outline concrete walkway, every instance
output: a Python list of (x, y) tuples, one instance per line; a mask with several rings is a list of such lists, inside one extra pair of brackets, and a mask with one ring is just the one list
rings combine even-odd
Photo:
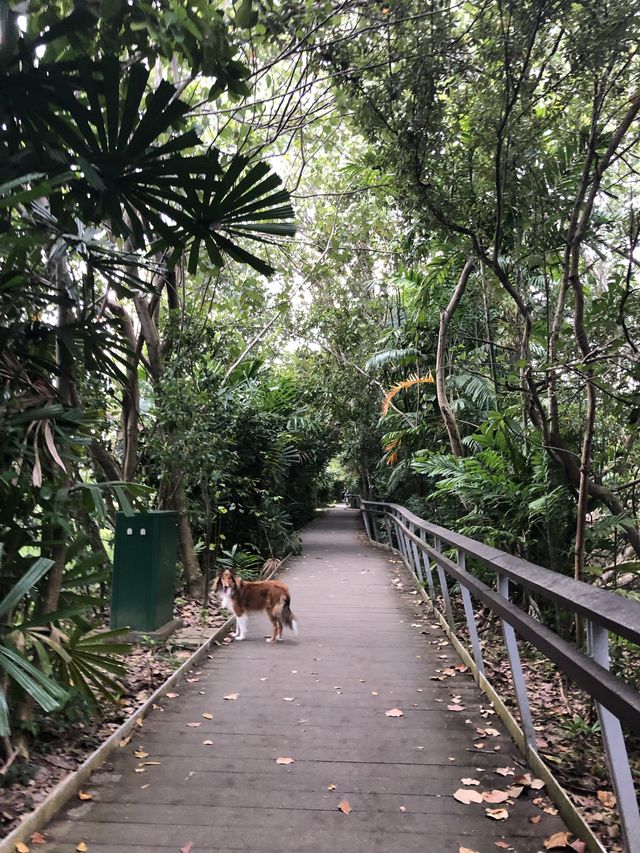
[[(515, 777), (498, 775), (497, 768), (513, 768), (516, 776), (527, 771), (518, 754), (468, 674), (453, 668), (460, 663), (439, 628), (434, 627), (404, 568), (394, 557), (365, 543), (356, 512), (338, 508), (319, 519), (303, 531), (304, 555), (292, 561), (282, 578), (289, 584), (301, 634), (273, 647), (264, 642), (270, 626), (262, 613), (250, 620), (248, 640), (218, 648), (200, 670), (144, 722), (133, 740), (86, 787), (94, 800), (74, 803), (44, 831), (48, 841), (43, 853), (71, 853), (83, 841), (90, 853), (130, 853), (231, 851), (289, 853), (458, 853), (462, 847), (480, 853), (494, 853), (501, 848), (524, 853), (543, 851), (543, 839), (564, 828), (559, 819), (532, 802), (545, 792), (525, 790), (513, 803), (459, 803), (451, 795), (461, 787), (476, 791), (507, 790)], [(509, 817), (500, 822), (486, 816), (485, 810), (506, 807)], [(463, 786), (464, 778), (478, 779), (479, 785)], [(402, 710), (402, 716), (386, 716), (391, 709)]]

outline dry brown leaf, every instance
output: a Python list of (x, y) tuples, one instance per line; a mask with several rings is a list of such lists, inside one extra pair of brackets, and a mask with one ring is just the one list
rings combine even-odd
[(533, 824), (537, 824), (541, 822), (542, 818), (541, 815), (536, 815), (529, 817), (529, 822)]
[(459, 853), (478, 853), (478, 851), (474, 850), (471, 849), (466, 847), (460, 846), (459, 849)]
[(347, 815), (351, 813), (352, 809), (348, 801), (344, 800), (339, 803), (337, 808), (343, 813)]
[(399, 717), (403, 716), (403, 712), (399, 709), (398, 708), (395, 708), (388, 710), (385, 712), (385, 716), (390, 717)]
[(575, 841), (571, 842), (568, 846), (576, 853), (586, 853), (587, 847), (585, 842), (581, 840), (576, 839)]
[(462, 705), (456, 704), (452, 705), (448, 705), (447, 708), (448, 710), (456, 712), (464, 711), (465, 709)]
[(42, 844), (46, 843), (46, 838), (42, 834), (38, 832), (33, 832), (29, 839), (32, 844)]
[(485, 747), (485, 743), (482, 741), (478, 741), (473, 744), (476, 749), (482, 749)]
[(78, 851), (78, 853), (85, 853), (88, 849), (88, 845), (84, 842), (79, 842), (79, 843), (76, 847), (76, 851)]
[(505, 820), (509, 817), (509, 813), (507, 809), (503, 808), (499, 808), (493, 809), (489, 808), (485, 809), (485, 813), (488, 817), (498, 821)]
[(16, 853), (29, 853), (29, 847), (25, 844), (22, 842), (18, 842), (15, 846)]
[(406, 811), (406, 807), (404, 806), (400, 806), (399, 808), (401, 812), (405, 813)]
[(191, 853), (193, 846), (193, 842), (188, 842), (186, 845), (181, 848), (180, 849), (180, 853)]
[(596, 795), (598, 800), (604, 807), (609, 808), (614, 808), (616, 805), (616, 798), (613, 793), (608, 791), (602, 790), (597, 790)]
[(209, 739), (203, 741), (203, 745), (213, 745), (213, 741)]
[(201, 723), (199, 722), (190, 722), (186, 724), (188, 726), (186, 727), (196, 728), (201, 726)]
[(119, 745), (122, 749), (123, 748), (127, 746), (131, 740), (131, 736), (129, 736), (124, 738), (119, 741)]
[(496, 804), (508, 801), (510, 795), (505, 791), (501, 791), (495, 789), (489, 792), (483, 792), (482, 796), (484, 801), (489, 803)]
[(156, 761), (146, 761), (142, 762), (143, 766), (160, 766), (162, 762)]
[(295, 701), (295, 697), (283, 697), (283, 701), (288, 702), (290, 702)]
[(546, 786), (543, 780), (537, 778), (533, 778), (529, 784), (529, 787), (534, 790), (539, 790)]
[(480, 784), (479, 780), (478, 780), (471, 778), (462, 778), (460, 781), (465, 785), (471, 785), (476, 786)]
[(166, 697), (172, 699), (176, 698), (180, 695), (178, 693), (174, 692), (169, 692), (165, 694)]
[(506, 789), (508, 794), (511, 798), (516, 799), (523, 793), (524, 787), (522, 786), (514, 786)]
[(134, 754), (136, 758), (142, 759), (148, 757), (149, 753), (148, 753), (141, 749), (139, 749), (134, 751)]
[(464, 804), (468, 805), (472, 803), (482, 803), (483, 797), (481, 793), (473, 789), (465, 788), (460, 788), (453, 793), (453, 798)]
[(497, 841), (494, 846), (504, 849), (509, 849), (510, 846), (508, 842), (502, 841)]
[(332, 783), (328, 785), (327, 788), (328, 791), (332, 791), (336, 789), (336, 785)]
[(548, 850), (562, 848), (568, 846), (571, 833), (562, 831), (563, 832), (556, 832), (548, 838), (544, 840), (544, 847)]
[(204, 719), (211, 720), (213, 719), (213, 714), (209, 713), (210, 712), (206, 712), (201, 715)]
[(514, 768), (508, 767), (504, 767), (502, 768), (496, 768), (496, 773), (502, 776), (507, 776), (516, 774)]
[(484, 730), (485, 734), (489, 736), (495, 737), (499, 736), (500, 732), (494, 728), (489, 727)]
[(279, 757), (276, 759), (276, 763), (280, 765), (289, 765), (293, 763), (294, 763), (294, 759), (290, 757)]
[(200, 679), (196, 677), (192, 678), (187, 678), (184, 680), (188, 683), (196, 683), (200, 681)]
[(142, 773), (146, 772), (144, 767), (136, 767), (134, 772), (138, 773)]
[(144, 724), (144, 719), (141, 717), (137, 717), (135, 723), (136, 721), (136, 726), (142, 728)]
[(234, 701), (238, 699), (240, 694), (238, 693), (232, 693), (222, 697), (226, 700), (230, 701)]
[(93, 799), (93, 795), (91, 793), (87, 792), (80, 791), (78, 794), (79, 799), (84, 801), (91, 800)]

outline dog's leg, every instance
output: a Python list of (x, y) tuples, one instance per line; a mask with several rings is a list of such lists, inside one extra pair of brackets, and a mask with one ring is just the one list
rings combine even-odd
[(248, 619), (247, 613), (237, 617), (236, 622), (237, 628), (236, 632), (234, 636), (238, 641), (242, 641), (246, 638)]
[(277, 630), (278, 634), (277, 639), (278, 643), (283, 641), (282, 635), (283, 631), (283, 624), (281, 620), (279, 618), (277, 626)]
[(274, 614), (272, 609), (268, 608), (267, 613), (272, 624), (272, 636), (266, 639), (266, 643), (273, 643), (277, 640), (278, 634), (278, 619)]

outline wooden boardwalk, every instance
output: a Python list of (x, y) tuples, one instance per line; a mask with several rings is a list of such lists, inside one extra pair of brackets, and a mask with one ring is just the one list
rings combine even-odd
[[(510, 817), (500, 823), (485, 816), (489, 803), (463, 805), (451, 796), (467, 777), (480, 781), (475, 791), (505, 790), (514, 780), (496, 773), (497, 768), (512, 767), (517, 775), (526, 771), (516, 750), (469, 675), (458, 671), (438, 682), (431, 678), (459, 662), (440, 629), (435, 627), (403, 567), (388, 554), (364, 543), (356, 512), (336, 508), (304, 530), (304, 555), (292, 561), (284, 576), (292, 592), (292, 606), (300, 624), (300, 635), (273, 647), (264, 642), (269, 623), (263, 614), (252, 617), (247, 641), (218, 648), (190, 683), (184, 683), (146, 720), (133, 739), (86, 785), (94, 800), (73, 802), (46, 830), (46, 853), (71, 853), (82, 840), (90, 853), (155, 853), (159, 851), (273, 851), (279, 853), (459, 853), (460, 847), (483, 853), (494, 853), (501, 848), (531, 853), (543, 850), (543, 838), (564, 828), (559, 819), (532, 803), (543, 791), (525, 792), (507, 808)], [(476, 731), (488, 727), (501, 733), (482, 736)], [(400, 718), (385, 715), (394, 707), (403, 711)], [(348, 815), (338, 809), (344, 800), (352, 810)], [(277, 758), (293, 758), (293, 764), (277, 764)], [(448, 710), (457, 703), (464, 711)]]

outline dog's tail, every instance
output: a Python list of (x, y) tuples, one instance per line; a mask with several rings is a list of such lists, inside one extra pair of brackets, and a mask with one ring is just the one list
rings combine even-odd
[(290, 607), (290, 596), (287, 595), (284, 599), (284, 602), (282, 608), (282, 616), (281, 616), (283, 624), (292, 630), (296, 636), (298, 633), (298, 623)]

